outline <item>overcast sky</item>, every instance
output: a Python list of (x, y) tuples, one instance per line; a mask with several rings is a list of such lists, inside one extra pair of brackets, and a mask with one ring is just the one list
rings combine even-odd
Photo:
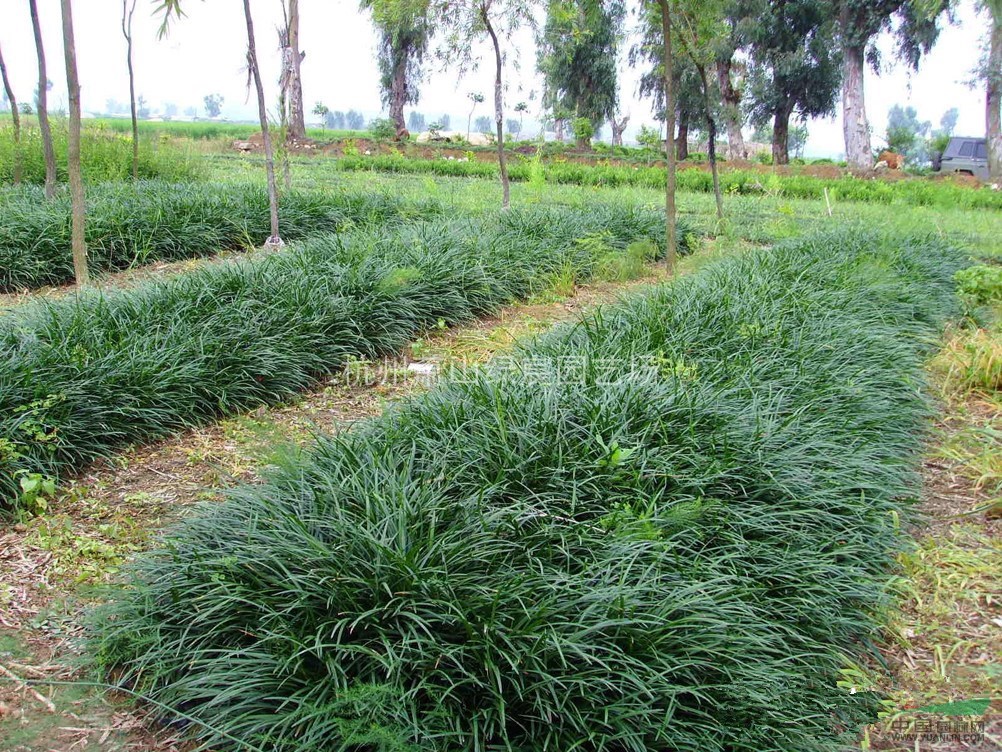
[[(246, 34), (240, 0), (186, 0), (187, 16), (174, 26), (168, 39), (156, 40), (158, 20), (152, 16), (155, 0), (138, 0), (134, 26), (137, 90), (154, 109), (169, 101), (183, 109), (195, 105), (201, 110), (203, 95), (216, 92), (225, 96), (223, 115), (237, 120), (256, 117), (254, 100), (247, 101), (245, 62)], [(880, 40), (887, 68), (879, 77), (868, 71), (866, 82), (867, 108), (874, 134), (884, 133), (888, 109), (895, 103), (914, 105), (921, 118), (937, 124), (944, 110), (956, 106), (960, 111), (957, 134), (984, 134), (984, 91), (965, 86), (978, 62), (987, 22), (977, 14), (972, 0), (960, 3), (957, 26), (945, 27), (935, 49), (923, 62), (919, 72), (911, 74), (901, 65), (890, 66), (892, 40)], [(301, 0), (302, 48), (308, 54), (302, 67), (307, 112), (320, 100), (333, 110), (355, 108), (370, 117), (381, 112), (376, 61), (376, 36), (367, 13), (360, 12), (354, 0)], [(127, 101), (128, 91), (124, 62), (125, 46), (120, 27), (120, 0), (75, 0), (75, 26), (84, 111), (102, 112), (108, 99)], [(469, 106), (467, 91), (480, 91), (488, 97), (477, 113), (489, 115), (493, 76), (486, 44), (474, 50), (484, 56), (485, 64), (460, 80), (454, 70), (442, 69), (437, 60), (429, 63), (418, 109), (431, 119), (448, 112), (454, 128), (464, 128)], [(0, 0), (0, 44), (19, 100), (31, 99), (37, 79), (29, 14), (25, 0)], [(281, 18), (280, 0), (252, 0), (260, 58), (270, 104), (277, 100), (278, 55), (276, 30)], [(524, 33), (512, 39), (512, 51), (506, 73), (506, 110), (540, 90), (531, 35)], [(53, 90), (49, 105), (55, 109), (65, 106), (66, 94), (58, 0), (38, 0)], [(843, 152), (841, 122), (838, 118), (811, 122), (807, 155), (832, 157)], [(623, 68), (621, 111), (631, 114), (631, 130), (653, 120), (650, 105), (636, 96), (636, 72)]]

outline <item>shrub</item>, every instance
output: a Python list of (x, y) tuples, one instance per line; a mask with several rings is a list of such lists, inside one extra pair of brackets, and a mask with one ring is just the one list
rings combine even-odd
[(383, 140), (391, 140), (395, 138), (396, 134), (396, 126), (393, 120), (388, 118), (375, 118), (370, 121), (368, 130), (371, 136), (376, 139)]
[[(155, 261), (174, 261), (257, 246), (270, 232), (269, 207), (266, 190), (258, 186), (234, 184), (213, 185), (150, 182), (100, 185), (88, 188), (88, 218), (86, 233), (90, 269), (94, 271), (118, 270)], [(0, 192), (0, 293), (71, 282), (74, 278), (71, 248), (71, 209), (68, 193), (48, 202), (40, 189), (28, 188)], [(287, 191), (281, 197), (280, 226), (283, 237), (292, 241), (313, 233), (335, 231), (358, 223), (383, 222), (404, 216), (431, 215), (440, 211), (434, 202), (407, 203), (386, 195), (329, 191)]]
[[(131, 137), (103, 129), (86, 128), (81, 133), (81, 160), (84, 181), (89, 184), (131, 179), (132, 152)], [(189, 151), (167, 139), (155, 138), (140, 138), (139, 175), (141, 179), (177, 182), (199, 180), (205, 177), (205, 169)], [(22, 179), (25, 183), (43, 185), (45, 180), (45, 168), (40, 131), (35, 127), (22, 127), (21, 151), (23, 170)], [(12, 127), (0, 127), (0, 183), (12, 183), (15, 160), (15, 152)], [(53, 142), (57, 163), (57, 177), (60, 182), (67, 182), (67, 134), (64, 122), (56, 118), (53, 122)]]
[(92, 649), (109, 676), (198, 722), (186, 727), (216, 749), (519, 750), (633, 751), (678, 750), (834, 751), (848, 748), (878, 708), (877, 693), (845, 685), (846, 668), (873, 636), (900, 536), (894, 521), (913, 489), (927, 407), (915, 387), (922, 377), (923, 345), (953, 308), (951, 275), (960, 261), (936, 241), (893, 241), (841, 233), (735, 257), (546, 337), (513, 361), (461, 377), (355, 431), (321, 440), (313, 455), (290, 463), (265, 484), (245, 487), (178, 526), (161, 549), (139, 560), (92, 628)]
[(969, 267), (958, 272), (956, 278), (960, 292), (977, 305), (986, 305), (998, 303), (1002, 303), (1002, 265), (992, 265), (980, 264)]
[(144, 441), (218, 417), (288, 398), (354, 357), (369, 358), (398, 350), (423, 328), (465, 320), (532, 293), (557, 271), (569, 265), (581, 279), (592, 275), (599, 260), (577, 238), (600, 231), (607, 233), (603, 251), (641, 239), (660, 242), (665, 221), (659, 212), (594, 206), (586, 210), (510, 211), (476, 220), (440, 220), (397, 228), (372, 228), (318, 238), (279, 253), (212, 264), (192, 272), (114, 292), (85, 291), (72, 298), (29, 302), (0, 317), (0, 488), (0, 498), (9, 504), (17, 498), (16, 476), (25, 471), (56, 478), (131, 442)]

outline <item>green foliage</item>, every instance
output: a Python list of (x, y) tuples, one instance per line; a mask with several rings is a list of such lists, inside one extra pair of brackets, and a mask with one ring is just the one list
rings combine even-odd
[[(81, 156), (84, 181), (90, 184), (101, 182), (127, 180), (131, 178), (132, 151), (131, 136), (99, 128), (87, 128), (82, 131)], [(203, 179), (205, 172), (195, 156), (186, 149), (167, 140), (154, 138), (140, 138), (139, 175), (141, 179), (158, 179), (177, 182)], [(45, 165), (40, 131), (35, 126), (23, 127), (21, 133), (22, 178), (24, 182), (42, 185), (45, 180)], [(13, 129), (0, 119), (0, 184), (12, 182), (15, 162), (15, 144), (13, 138)], [(66, 166), (67, 136), (64, 122), (59, 119), (52, 119), (53, 141), (57, 162), (57, 178), (62, 182), (68, 181)]]
[(370, 134), (374, 139), (385, 140), (391, 140), (395, 138), (396, 134), (396, 126), (393, 120), (386, 118), (375, 118), (370, 121), (368, 128)]
[(664, 140), (657, 129), (646, 125), (642, 125), (636, 138), (637, 142), (640, 146), (655, 151), (664, 152)]
[[(546, 21), (537, 48), (538, 67), (544, 78), (544, 105), (550, 113), (572, 113), (595, 124), (614, 117), (618, 96), (616, 64), (618, 51), (622, 42), (625, 6), (622, 0), (548, 0)], [(590, 139), (590, 135), (578, 138)]]
[[(118, 270), (155, 261), (174, 261), (256, 246), (270, 234), (268, 193), (261, 186), (234, 184), (174, 184), (154, 182), (97, 185), (88, 188), (86, 237), (91, 271)], [(38, 188), (0, 190), (0, 293), (71, 282), (74, 278), (71, 249), (71, 208), (68, 194), (61, 194), (54, 200), (46, 201)], [(288, 191), (283, 193), (279, 224), (283, 236), (289, 239), (346, 228), (356, 223), (391, 220), (411, 211), (437, 211), (431, 204), (415, 206), (385, 196), (334, 191)]]
[(594, 135), (594, 127), (590, 119), (586, 117), (579, 117), (572, 120), (572, 131), (577, 141), (585, 143), (588, 143)]
[(478, 750), (644, 752), (651, 750), (731, 750), (833, 752), (850, 748), (881, 707), (877, 693), (840, 687), (847, 664), (860, 661), (888, 601), (893, 556), (905, 545), (897, 521), (915, 491), (929, 407), (920, 395), (925, 345), (955, 308), (952, 277), (961, 257), (935, 240), (892, 240), (867, 234), (836, 233), (735, 256), (546, 336), (506, 362), (469, 372), (355, 430), (320, 439), (313, 454), (288, 463), (266, 483), (244, 487), (179, 524), (160, 549), (141, 559), (91, 627), (91, 649), (112, 680), (198, 719), (185, 727), (214, 749), (265, 749), (277, 752), (356, 748), (336, 704), (348, 694), (368, 730), (423, 752)]
[[(226, 415), (286, 399), (340, 368), (350, 358), (370, 359), (401, 350), (420, 330), (469, 319), (536, 292), (554, 273), (568, 265), (580, 281), (594, 275), (599, 259), (575, 240), (600, 231), (606, 233), (603, 248), (624, 250), (634, 240), (662, 241), (664, 221), (659, 211), (595, 206), (582, 210), (509, 211), (476, 219), (438, 219), (389, 227), (385, 222), (312, 239), (281, 252), (206, 265), (194, 271), (113, 292), (88, 291), (60, 300), (42, 299), (13, 308), (0, 317), (0, 439), (0, 499), (11, 505), (17, 494), (15, 474), (22, 470), (57, 478), (129, 443), (145, 441)], [(401, 217), (401, 204), (377, 197), (368, 201), (370, 213)], [(37, 405), (38, 395), (61, 395), (50, 404)]]
[(959, 291), (977, 305), (987, 305), (1002, 303), (1002, 265), (986, 265), (982, 264), (969, 267), (958, 272), (956, 276)]

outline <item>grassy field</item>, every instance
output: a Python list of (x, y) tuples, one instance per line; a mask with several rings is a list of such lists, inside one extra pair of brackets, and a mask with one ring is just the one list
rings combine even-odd
[[(924, 723), (983, 722), (983, 739), (960, 748), (933, 741), (928, 749), (994, 751), (1002, 734), (997, 695), (1000, 540), (1002, 374), (998, 309), (1002, 299), (1002, 214), (981, 208), (798, 198), (770, 192), (727, 196), (723, 223), (706, 192), (683, 192), (679, 205), (691, 251), (675, 281), (656, 273), (662, 195), (650, 187), (561, 184), (531, 179), (513, 184), (514, 212), (498, 217), (499, 187), (492, 179), (342, 170), (333, 159), (293, 159), (292, 184), (301, 195), (377, 196), (390, 207), (435, 207), (376, 224), (353, 221), (336, 236), (317, 235), (280, 252), (151, 271), (136, 282), (109, 272), (104, 291), (22, 299), (0, 317), (4, 492), (17, 512), (0, 529), (0, 735), (18, 752), (98, 743), (112, 749), (177, 750), (192, 736), (222, 749), (307, 750), (336, 740), (374, 750), (470, 748), (566, 749), (588, 737), (590, 749), (912, 750)], [(204, 179), (221, 193), (261, 179), (259, 159), (210, 154), (197, 157)], [(148, 716), (102, 688), (105, 680), (139, 696)], [(75, 650), (87, 622), (91, 669), (81, 671)], [(212, 253), (187, 237), (177, 252)], [(457, 364), (467, 376), (441, 383)]]

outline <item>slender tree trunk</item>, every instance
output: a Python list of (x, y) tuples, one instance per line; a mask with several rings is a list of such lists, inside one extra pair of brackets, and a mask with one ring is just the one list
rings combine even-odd
[(688, 146), (689, 136), (689, 114), (686, 112), (680, 113), (677, 136), (675, 142), (675, 152), (678, 160), (683, 161), (687, 160), (689, 156), (689, 150)]
[(485, 6), (481, 4), (481, 17), (490, 36), (494, 47), (496, 64), (494, 92), (497, 141), (499, 164), (503, 194), (502, 207), (507, 208), (510, 204), (510, 185), (504, 148), (503, 125), (502, 56), (497, 35), (491, 23)]
[(789, 139), (789, 122), (791, 115), (791, 109), (788, 103), (784, 103), (776, 108), (774, 114), (772, 149), (773, 165), (787, 165), (789, 161), (789, 153), (788, 149)]
[(555, 118), (554, 121), (554, 127), (555, 137), (557, 141), (562, 142), (564, 141), (564, 120)]
[(80, 154), (81, 110), (79, 80), (76, 59), (71, 0), (61, 0), (63, 37), (69, 108), (68, 151), (68, 170), (71, 198), (72, 222), (71, 227), (72, 253), (77, 286), (83, 286), (89, 283), (85, 237), (85, 199)]
[(1002, 5), (992, 14), (992, 25), (987, 66), (986, 109), (986, 125), (989, 162), (989, 177), (995, 181), (1002, 180)]
[(718, 62), (715, 67), (717, 79), (724, 105), (724, 114), (728, 137), (728, 158), (732, 160), (745, 160), (747, 156), (742, 132), (741, 101), (741, 93), (733, 85), (731, 77), (732, 62), (729, 58), (726, 62)]
[(718, 219), (724, 219), (724, 214), (716, 155), (716, 122), (713, 115), (707, 71), (705, 65), (698, 65), (697, 69), (700, 77), (703, 99), (704, 115), (707, 127), (708, 137), (708, 160), (710, 165), (715, 199)]
[(864, 87), (864, 46), (846, 46), (843, 52), (843, 88), (842, 92), (843, 122), (846, 156), (846, 160), (851, 168), (862, 170), (872, 168), (872, 147), (865, 108)]
[(390, 117), (394, 123), (396, 132), (400, 133), (407, 129), (404, 117), (404, 107), (407, 94), (406, 81), (407, 56), (401, 52), (394, 54), (394, 59), (391, 83), (389, 110)]
[(671, 19), (668, 0), (659, 0), (663, 38), (663, 69), (665, 97), (666, 147), (666, 188), (665, 199), (666, 221), (666, 266), (669, 272), (674, 272), (677, 255), (677, 238), (676, 181), (676, 158), (675, 149), (671, 148), (671, 142), (675, 127), (676, 98), (673, 77), (673, 61), (671, 37)]
[(300, 50), (299, 43), (300, 21), (299, 0), (289, 0), (289, 14), (288, 21), (289, 43), (292, 55), (292, 74), (289, 86), (289, 113), (288, 136), (295, 139), (305, 139), (306, 135), (304, 106), (301, 73), (301, 63), (305, 56)]
[(129, 78), (130, 109), (131, 113), (132, 135), (132, 176), (134, 181), (138, 180), (139, 147), (138, 142), (138, 122), (135, 92), (135, 84), (133, 58), (132, 25), (133, 14), (136, 6), (136, 0), (132, 0), (131, 8), (129, 8), (129, 0), (123, 0), (123, 9), (122, 26), (123, 34), (127, 42), (127, 66)]
[(55, 196), (57, 180), (57, 168), (47, 107), (47, 94), (48, 82), (44, 49), (37, 8), (37, 0), (29, 0), (29, 9), (32, 23), (38, 62), (39, 81), (38, 90), (37, 114), (43, 147), (44, 158), (46, 167), (45, 194), (48, 199)]
[(264, 246), (268, 248), (277, 248), (284, 245), (279, 233), (278, 202), (278, 192), (275, 171), (273, 146), (270, 133), (263, 85), (258, 65), (253, 21), (249, 0), (243, 1), (248, 41), (248, 65), (255, 84), (265, 157), (270, 209), (271, 233)]
[(18, 106), (8, 75), (6, 66), (1, 51), (0, 54), (0, 75), (11, 109), (13, 128), (14, 151), (13, 184), (20, 184), (22, 176), (22, 161), (20, 115), (18, 111)]

